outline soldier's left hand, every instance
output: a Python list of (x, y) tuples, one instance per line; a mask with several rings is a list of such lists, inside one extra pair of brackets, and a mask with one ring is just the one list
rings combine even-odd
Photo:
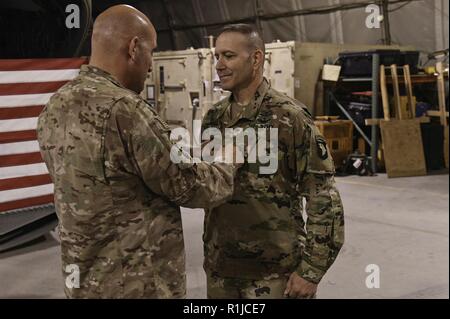
[(294, 298), (303, 298), (305, 299), (314, 298), (317, 290), (317, 285), (302, 278), (297, 273), (293, 272), (290, 276), (284, 294), (289, 297)]

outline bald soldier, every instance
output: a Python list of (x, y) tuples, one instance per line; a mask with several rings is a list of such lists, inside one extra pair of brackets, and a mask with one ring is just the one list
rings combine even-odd
[(169, 139), (169, 128), (138, 94), (142, 91), (147, 72), (151, 71), (153, 50), (157, 40), (155, 30), (148, 18), (133, 7), (120, 5), (110, 8), (98, 16), (94, 24), (92, 39), (92, 54), (89, 65), (82, 66), (79, 76), (61, 88), (50, 100), (38, 118), (38, 138), (42, 154), (54, 183), (54, 199), (59, 222), (63, 271), (66, 296), (76, 298), (180, 298), (185, 296), (185, 258), (180, 207), (211, 207), (224, 201), (232, 194), (234, 166), (216, 163), (175, 164), (170, 161), (170, 151), (173, 146)]
[[(223, 131), (232, 128), (263, 130), (277, 130), (278, 134), (275, 160), (278, 164), (275, 172), (263, 173), (261, 162), (247, 163), (240, 169), (235, 178), (235, 190), (231, 200), (206, 212), (204, 236), (205, 261), (204, 266), (207, 276), (207, 294), (209, 298), (315, 298), (318, 283), (335, 260), (344, 240), (344, 217), (342, 204), (334, 179), (334, 166), (325, 141), (314, 124), (310, 114), (303, 104), (273, 89), (263, 75), (264, 43), (258, 33), (249, 25), (239, 24), (225, 27), (216, 42), (215, 53), (217, 60), (216, 69), (223, 89), (231, 91), (231, 96), (219, 102), (210, 109), (203, 120), (203, 130), (215, 127)], [(302, 219), (303, 199), (306, 199), (307, 220)]]

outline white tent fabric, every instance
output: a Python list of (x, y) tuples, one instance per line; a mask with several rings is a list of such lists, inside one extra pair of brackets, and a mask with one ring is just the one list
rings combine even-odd
[[(158, 47), (162, 50), (208, 47), (207, 35), (216, 35), (220, 29), (222, 24), (241, 20), (248, 23), (256, 23), (255, 16), (257, 11), (260, 17), (260, 26), (265, 42), (281, 41), (322, 42), (345, 44), (381, 44), (383, 39), (382, 28), (367, 28), (365, 22), (369, 13), (365, 11), (367, 5), (377, 1), (357, 0), (199, 0), (162, 0), (160, 1), (138, 1), (133, 4), (149, 16), (159, 31)], [(418, 0), (406, 1), (390, 0), (389, 9), (389, 16), (392, 44), (405, 45), (411, 45), (424, 52), (431, 52), (448, 48), (448, 13), (449, 2), (445, 0)], [(271, 19), (266, 15), (290, 13), (300, 10), (334, 7), (351, 4), (361, 4), (359, 8), (340, 10), (329, 13), (301, 15)], [(215, 24), (202, 27), (197, 27), (202, 24)]]

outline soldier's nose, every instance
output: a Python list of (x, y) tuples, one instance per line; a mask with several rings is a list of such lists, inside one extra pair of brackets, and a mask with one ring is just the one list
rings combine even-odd
[(216, 65), (216, 70), (224, 69), (224, 66), (221, 60), (222, 59), (218, 59)]
[(222, 70), (224, 69), (224, 66), (218, 63), (217, 65), (216, 63), (216, 70), (219, 70), (217, 71)]

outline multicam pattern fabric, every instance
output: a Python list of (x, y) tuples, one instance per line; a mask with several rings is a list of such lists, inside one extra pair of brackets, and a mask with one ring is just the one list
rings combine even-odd
[[(306, 107), (299, 102), (271, 88), (265, 78), (251, 102), (233, 117), (230, 109), (236, 104), (232, 96), (221, 101), (209, 110), (203, 121), (202, 130), (217, 126), (222, 132), (227, 128), (278, 128), (278, 170), (272, 175), (259, 174), (258, 168), (262, 163), (246, 163), (239, 171), (235, 178), (235, 187), (233, 198), (226, 203), (207, 211), (205, 218), (204, 244), (205, 256), (204, 268), (209, 275), (218, 278), (244, 279), (261, 280), (266, 277), (277, 273), (280, 277), (295, 271), (302, 277), (317, 284), (335, 260), (344, 241), (344, 212), (339, 193), (335, 186), (334, 175), (334, 165), (325, 141), (316, 127)], [(306, 199), (307, 221), (303, 217), (303, 199)]]
[(272, 299), (289, 298), (283, 295), (287, 285), (288, 277), (286, 276), (281, 276), (277, 274), (270, 275), (258, 280), (235, 278), (223, 278), (209, 274), (207, 276), (207, 299)]
[(185, 296), (185, 258), (181, 218), (179, 206), (210, 208), (223, 202), (231, 196), (233, 189), (233, 167), (225, 164), (175, 164), (170, 161), (170, 150), (173, 144), (169, 140), (169, 128), (137, 94), (122, 87), (115, 78), (106, 72), (91, 66), (83, 66), (78, 77), (63, 87), (52, 97), (39, 117), (38, 126), (38, 138), (42, 154), (54, 183), (54, 198), (58, 217), (61, 242), (63, 274), (67, 278), (66, 266), (75, 265), (80, 269), (80, 287), (69, 288), (66, 284), (65, 292), (68, 297), (95, 298), (179, 298)]

